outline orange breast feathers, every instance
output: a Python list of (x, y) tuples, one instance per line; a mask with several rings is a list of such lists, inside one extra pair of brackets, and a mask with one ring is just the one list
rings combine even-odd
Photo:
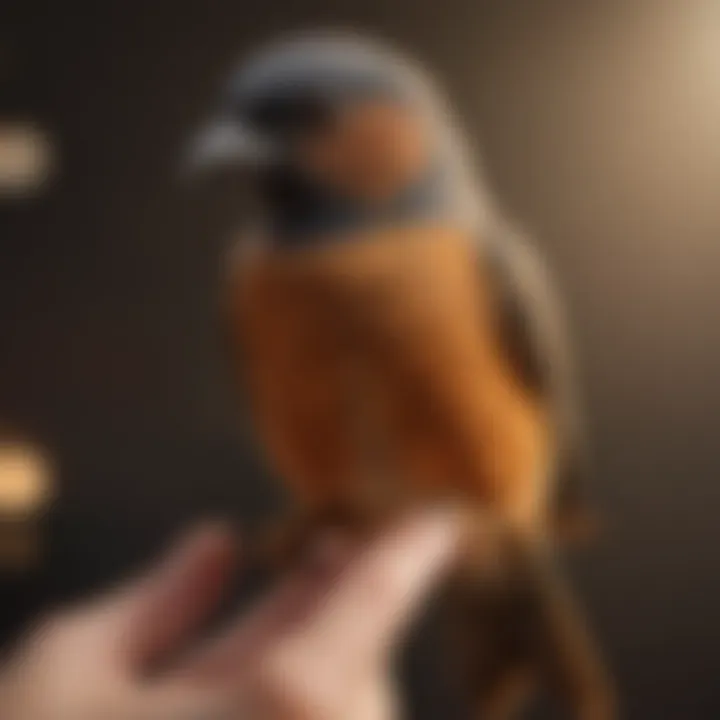
[(237, 267), (231, 284), (230, 307), (232, 330), (242, 361), (258, 433), (270, 461), (301, 504), (315, 509), (357, 502), (363, 497), (383, 494), (400, 502), (412, 496), (458, 496), (491, 505), (530, 523), (541, 511), (553, 452), (551, 430), (542, 401), (526, 390), (513, 372), (498, 339), (496, 312), (475, 248), (463, 235), (430, 227), (374, 234), (298, 251), (265, 251)]

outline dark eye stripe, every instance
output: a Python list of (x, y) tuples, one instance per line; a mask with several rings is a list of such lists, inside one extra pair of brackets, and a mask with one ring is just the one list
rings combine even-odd
[(334, 115), (330, 103), (322, 98), (304, 95), (300, 96), (291, 96), (258, 99), (244, 111), (251, 124), (261, 131), (284, 135), (317, 130), (327, 126), (332, 120)]

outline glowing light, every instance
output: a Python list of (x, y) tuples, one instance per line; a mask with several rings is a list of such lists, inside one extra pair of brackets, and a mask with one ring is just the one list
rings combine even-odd
[(33, 123), (13, 123), (0, 121), (0, 197), (22, 197), (35, 196), (44, 189), (55, 168), (56, 158), (49, 136)]
[(49, 500), (51, 491), (50, 471), (48, 461), (43, 453), (30, 445), (18, 443), (0, 443), (0, 517), (15, 519), (32, 516), (41, 511)]

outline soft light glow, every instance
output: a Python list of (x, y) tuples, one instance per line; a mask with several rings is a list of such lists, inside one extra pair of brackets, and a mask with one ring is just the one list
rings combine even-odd
[(32, 446), (20, 443), (0, 443), (0, 517), (16, 519), (35, 515), (44, 508), (50, 497), (51, 481), (48, 461), (42, 452)]
[(54, 169), (55, 163), (55, 156), (49, 136), (32, 123), (13, 123), (0, 121), (0, 197), (22, 197), (35, 196), (44, 188)]

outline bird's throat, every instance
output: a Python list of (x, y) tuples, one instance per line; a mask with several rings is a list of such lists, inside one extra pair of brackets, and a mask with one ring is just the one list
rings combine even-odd
[(263, 196), (271, 226), (271, 233), (275, 243), (280, 247), (299, 248), (330, 242), (340, 242), (345, 238), (411, 224), (421, 224), (449, 219), (451, 212), (450, 198), (442, 169), (432, 166), (417, 180), (388, 199), (371, 202), (347, 197), (314, 183), (288, 168), (276, 169), (265, 181)]

